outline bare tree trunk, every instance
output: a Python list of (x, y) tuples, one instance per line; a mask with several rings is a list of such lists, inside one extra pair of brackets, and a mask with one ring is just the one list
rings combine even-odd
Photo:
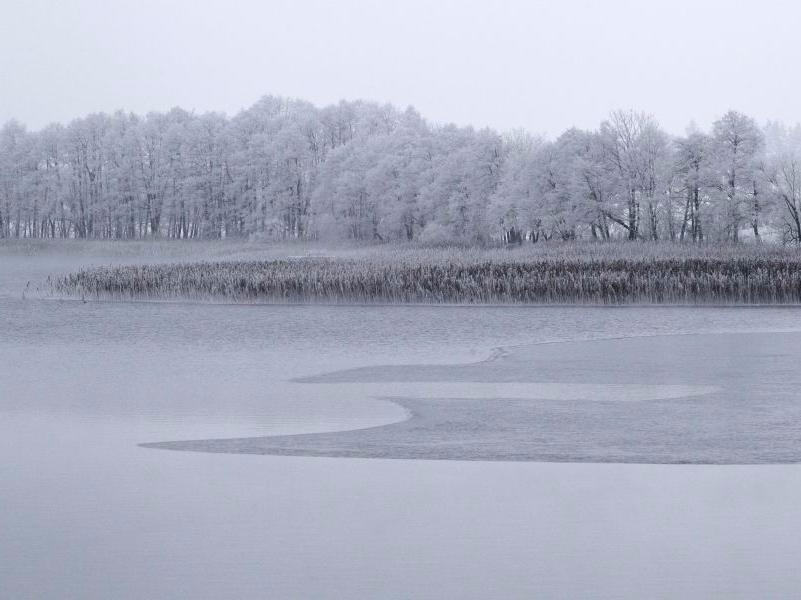
[(759, 197), (756, 181), (753, 181), (753, 192), (752, 215), (752, 227), (756, 241), (761, 241), (759, 229), (759, 217), (760, 209), (759, 200), (758, 195)]

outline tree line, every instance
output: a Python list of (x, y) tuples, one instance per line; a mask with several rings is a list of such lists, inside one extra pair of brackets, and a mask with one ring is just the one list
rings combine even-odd
[(231, 118), (218, 113), (195, 114), (181, 109), (141, 116), (127, 113), (93, 114), (64, 125), (55, 124), (33, 132), (14, 120), (0, 128), (0, 238), (178, 239), (265, 238), (306, 238), (481, 243), (501, 240), (511, 243), (577, 238), (736, 242), (745, 236), (801, 244), (801, 127), (770, 123), (763, 126), (735, 110), (722, 115), (707, 132), (692, 126), (684, 136), (669, 136), (650, 114), (616, 110), (594, 130), (570, 129), (552, 141), (519, 130), (503, 135), (493, 130), (430, 124), (414, 110), (358, 101), (318, 108), (307, 102), (269, 96)]

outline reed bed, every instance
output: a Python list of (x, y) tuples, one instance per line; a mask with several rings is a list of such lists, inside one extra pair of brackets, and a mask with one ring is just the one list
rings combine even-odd
[(599, 246), (600, 250), (537, 254), (508, 252), (504, 250), (474, 251), (455, 249), (417, 249), (334, 258), (311, 257), (103, 267), (85, 270), (51, 281), (54, 294), (89, 299), (188, 299), (251, 303), (323, 303), (588, 304), (663, 303), (690, 304), (801, 304), (801, 257), (785, 250), (695, 250), (666, 257), (648, 255), (632, 256)]

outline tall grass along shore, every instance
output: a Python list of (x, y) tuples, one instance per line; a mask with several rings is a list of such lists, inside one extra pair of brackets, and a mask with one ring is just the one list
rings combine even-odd
[(752, 247), (706, 248), (677, 246), (573, 244), (527, 251), (408, 248), (401, 250), (354, 251), (337, 256), (300, 256), (280, 258), (117, 266), (90, 268), (51, 281), (54, 295), (96, 299), (198, 299), (234, 302), (299, 303), (508, 303), (613, 304), (642, 303), (715, 304), (801, 304), (801, 255), (787, 249)]

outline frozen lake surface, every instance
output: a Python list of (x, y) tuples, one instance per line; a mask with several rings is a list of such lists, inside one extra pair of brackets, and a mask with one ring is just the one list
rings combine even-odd
[(530, 345), (514, 348), (491, 360), (461, 365), (409, 365), (358, 368), (302, 379), (297, 383), (317, 385), (314, 394), (390, 399), (408, 411), (406, 419), (399, 423), (345, 432), (149, 444), (160, 448), (265, 454), (378, 458), (583, 462), (739, 464), (801, 462), (801, 368), (801, 335), (794, 332), (676, 335)]
[[(625, 464), (620, 463), (774, 463), (800, 460), (801, 309), (794, 308), (667, 308), (238, 306), (192, 304), (90, 303), (21, 299), (22, 288), (82, 263), (80, 257), (57, 259), (0, 255), (0, 587), (0, 598), (517, 597), (790, 597), (800, 587), (801, 467), (791, 464)], [(161, 451), (139, 445), (152, 443), (224, 453)], [(298, 456), (245, 456), (240, 451)]]

